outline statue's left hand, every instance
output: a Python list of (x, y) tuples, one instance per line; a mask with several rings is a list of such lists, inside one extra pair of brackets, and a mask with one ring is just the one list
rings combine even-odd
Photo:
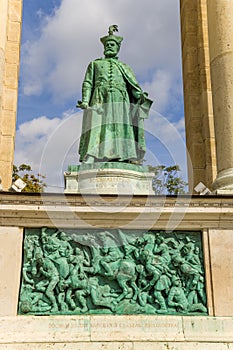
[(138, 90), (133, 90), (132, 92), (133, 96), (137, 99), (140, 99), (143, 94), (143, 92)]

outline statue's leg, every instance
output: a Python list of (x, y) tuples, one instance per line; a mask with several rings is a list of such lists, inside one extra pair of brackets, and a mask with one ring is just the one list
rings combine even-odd
[(72, 310), (74, 310), (76, 307), (76, 305), (72, 298), (72, 290), (70, 287), (67, 291), (66, 296), (67, 303), (69, 304)]
[(59, 277), (55, 277), (53, 278), (52, 278), (47, 288), (45, 293), (47, 297), (48, 297), (52, 304), (52, 308), (51, 311), (58, 311), (58, 308), (56, 300), (54, 293), (54, 289), (56, 286), (59, 280)]
[(82, 308), (81, 311), (82, 312), (84, 313), (88, 311), (88, 309), (85, 296), (85, 291), (79, 290), (80, 291), (76, 291), (75, 296), (77, 300), (80, 304)]
[(138, 288), (135, 282), (133, 280), (130, 284), (132, 287), (134, 291), (134, 295), (132, 299), (133, 302), (134, 300), (134, 303), (137, 299), (139, 292)]
[(165, 313), (167, 312), (167, 308), (164, 297), (162, 296), (161, 292), (157, 291), (154, 292), (155, 299), (158, 303), (160, 305), (160, 309), (156, 311), (159, 313)]
[(127, 281), (124, 279), (123, 279), (119, 276), (118, 275), (117, 281), (119, 285), (122, 289), (123, 290), (122, 295), (121, 293), (117, 299), (117, 303), (118, 302), (125, 298), (126, 295), (127, 297), (128, 291)]
[(65, 302), (65, 292), (61, 292), (60, 294), (59, 292), (58, 298), (58, 302), (61, 308), (61, 311), (67, 311), (68, 309), (68, 307), (66, 303)]
[(146, 292), (143, 292), (139, 293), (138, 297), (140, 306), (144, 307), (145, 305), (146, 307), (147, 299), (147, 294)]
[(113, 272), (110, 266), (110, 264), (105, 262), (106, 261), (101, 261), (101, 263), (104, 268), (106, 272), (105, 271), (105, 275), (111, 277), (113, 276)]
[(188, 311), (193, 312), (198, 311), (202, 312), (207, 313), (207, 309), (203, 304), (199, 303), (198, 304), (188, 305)]

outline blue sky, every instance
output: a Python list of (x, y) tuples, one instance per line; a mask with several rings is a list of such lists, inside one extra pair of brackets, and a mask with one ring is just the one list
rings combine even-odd
[(107, 34), (108, 26), (112, 24), (119, 24), (119, 35), (124, 36), (119, 58), (132, 67), (140, 84), (154, 101), (151, 115), (145, 126), (148, 152), (145, 159), (151, 164), (180, 164), (182, 173), (186, 177), (186, 160), (184, 138), (184, 128), (179, 17), (179, 0), (114, 0), (24, 0), (18, 109), (15, 164), (30, 163), (34, 170), (45, 174), (49, 191), (63, 191), (63, 174), (68, 164), (78, 163), (77, 147), (80, 135), (82, 116), (79, 110), (75, 109), (76, 102), (81, 96), (81, 86), (86, 67), (90, 61), (103, 55), (103, 48), (99, 38)]
[(27, 96), (24, 92), (23, 74), (24, 66), (23, 56), (24, 57), (23, 49), (28, 43), (32, 43), (39, 40), (43, 26), (49, 16), (53, 16), (55, 11), (59, 6), (62, 2), (59, 0), (45, 0), (47, 1), (39, 0), (24, 0), (23, 5), (23, 15), (22, 36), (21, 41), (22, 49), (21, 74), (19, 84), (19, 92), (18, 111), (17, 126), (24, 121), (30, 120), (37, 116), (44, 115), (48, 110), (51, 117), (56, 114), (62, 113), (62, 106), (59, 110), (55, 104), (51, 104), (51, 95), (45, 92), (45, 91), (38, 95), (28, 94)]

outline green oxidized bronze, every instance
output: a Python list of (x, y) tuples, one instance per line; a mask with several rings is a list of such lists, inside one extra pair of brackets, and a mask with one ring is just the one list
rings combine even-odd
[(124, 38), (114, 35), (114, 31), (118, 31), (117, 25), (114, 25), (109, 27), (109, 35), (100, 39), (104, 46), (104, 52), (105, 58), (99, 58), (90, 63), (86, 72), (82, 88), (82, 101), (78, 101), (77, 107), (84, 109), (82, 131), (79, 148), (80, 161), (86, 163), (105, 162), (109, 161), (114, 162), (128, 162), (141, 164), (146, 150), (144, 132), (144, 119), (148, 117), (149, 110), (152, 102), (142, 90), (137, 81), (133, 72), (129, 66), (118, 60), (117, 55), (120, 49), (121, 42)]
[(63, 232), (58, 230), (42, 228), (43, 229), (26, 229), (24, 241), (24, 256), (19, 306), (19, 314), (26, 314), (127, 314), (207, 314), (204, 280), (203, 260), (201, 246), (201, 236), (199, 232), (177, 232), (167, 233), (163, 231), (151, 231), (145, 232), (129, 230), (123, 231), (118, 229), (109, 231), (100, 230)]

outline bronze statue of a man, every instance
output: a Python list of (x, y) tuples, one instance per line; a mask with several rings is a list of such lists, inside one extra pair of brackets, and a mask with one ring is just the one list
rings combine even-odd
[(109, 27), (108, 35), (100, 39), (104, 46), (104, 52), (105, 58), (99, 58), (90, 63), (86, 72), (82, 88), (82, 101), (79, 101), (77, 107), (84, 109), (82, 131), (79, 148), (80, 162), (89, 163), (108, 161), (117, 162), (129, 162), (138, 164), (142, 163), (145, 152), (145, 140), (143, 123), (143, 119), (147, 118), (152, 101), (147, 98), (147, 94), (143, 92), (136, 79), (130, 67), (118, 60), (117, 55), (120, 49), (122, 37), (114, 35), (114, 31), (118, 31), (117, 26), (115, 25)]

